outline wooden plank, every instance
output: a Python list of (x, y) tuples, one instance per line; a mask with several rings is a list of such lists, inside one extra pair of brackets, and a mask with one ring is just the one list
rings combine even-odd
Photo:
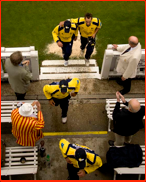
[(6, 152), (5, 157), (16, 157), (14, 156), (18, 157), (17, 156), (23, 157), (21, 156), (34, 156), (34, 152), (30, 153), (18, 153), (14, 154), (10, 153), (12, 154), (7, 154)]
[[(106, 99), (106, 102), (110, 104), (115, 103), (118, 101), (115, 99)], [(134, 98), (137, 99), (139, 102), (144, 103), (145, 103), (145, 99), (143, 98)], [(132, 100), (130, 98), (126, 98), (126, 101)], [(122, 103), (122, 101), (119, 102)]]
[(1, 110), (1, 113), (11, 113), (13, 109), (9, 110)]
[(6, 148), (6, 152), (7, 154), (10, 150), (12, 152), (10, 153), (19, 152), (17, 153), (27, 152), (31, 152), (29, 151), (33, 152), (38, 150), (36, 147), (35, 149), (33, 148), (24, 149), (20, 148), (14, 148), (10, 149)]
[(7, 116), (11, 117), (11, 114), (1, 114), (1, 119), (4, 117), (9, 117)]
[[(1, 106), (1, 110), (4, 109), (2, 110), (7, 109), (11, 109), (12, 107), (12, 105), (8, 106)], [(16, 107), (17, 106), (13, 107), (16, 108)]]
[(48, 79), (60, 79), (75, 78), (80, 78), (78, 79), (87, 78), (96, 78), (101, 79), (101, 75), (96, 73), (74, 73), (72, 74), (44, 74), (39, 76), (40, 81), (41, 80)]
[(32, 103), (34, 101), (38, 101), (36, 100), (21, 100), (17, 101), (19, 100), (16, 100), (12, 101), (1, 101), (1, 104), (6, 104), (4, 103), (8, 104), (6, 103), (14, 104), (12, 103), (17, 104), (19, 102)]
[[(19, 158), (14, 157), (16, 158), (7, 158), (6, 157), (5, 162), (14, 161), (19, 161), (20, 160), (20, 156)], [(37, 156), (33, 157), (29, 157), (29, 156), (24, 158), (28, 161), (34, 160), (38, 160), (38, 157)]]
[[(24, 166), (26, 166), (31, 165), (29, 166), (33, 165), (31, 166), (36, 165), (38, 164), (38, 161), (27, 161), (24, 163), (23, 164), (19, 161), (20, 162), (16, 162), (12, 161), (14, 162), (11, 161), (10, 165), (11, 167), (16, 166), (20, 166), (21, 168), (22, 164)], [(7, 163), (6, 161), (5, 166), (5, 167), (9, 166), (9, 162)]]
[[(64, 60), (46, 60), (42, 61), (42, 66), (63, 66), (64, 64)], [(83, 59), (79, 59), (81, 60), (70, 60), (68, 61), (69, 65), (85, 65), (85, 60)], [(89, 63), (95, 65), (96, 67), (96, 60), (95, 59), (91, 59), (90, 58)]]
[(25, 150), (26, 149), (30, 149), (28, 148), (35, 149), (39, 147), (37, 146), (32, 147), (30, 146), (17, 146), (15, 147), (6, 147), (6, 149), (12, 149), (10, 150), (17, 149), (23, 149), (24, 152)]
[(145, 174), (145, 168), (138, 167), (132, 168), (128, 168), (124, 167), (126, 168), (114, 168), (115, 171), (119, 174)]
[(42, 74), (46, 74), (55, 73), (55, 74), (60, 73), (99, 73), (99, 67), (42, 67), (41, 66), (40, 71), (41, 76)]
[(1, 173), (2, 177), (4, 174), (5, 176), (9, 175), (13, 175), (26, 174), (33, 174), (37, 173), (37, 167), (33, 166), (35, 167), (24, 166), (21, 170), (19, 167), (14, 168), (13, 166), (13, 169), (9, 168), (11, 169), (7, 168), (1, 168)]
[(19, 47), (9, 48), (5, 48), (5, 52), (11, 52), (12, 53), (16, 51), (27, 52), (31, 51), (35, 51), (35, 47), (33, 46), (29, 46), (31, 47)]

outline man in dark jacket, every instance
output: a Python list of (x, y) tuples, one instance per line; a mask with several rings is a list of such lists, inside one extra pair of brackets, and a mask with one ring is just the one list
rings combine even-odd
[[(131, 99), (128, 103), (125, 99), (124, 96), (119, 93), (121, 92), (116, 92), (117, 102), (115, 108), (113, 112), (113, 124), (114, 128), (113, 131), (115, 134), (115, 142), (111, 140), (108, 141), (110, 146), (114, 146), (112, 145), (118, 146), (129, 143), (131, 142), (132, 136), (142, 128), (144, 127), (142, 122), (143, 118), (145, 115), (145, 106), (140, 106), (140, 104), (138, 100), (136, 99)], [(125, 106), (125, 108), (120, 109), (120, 98)]]

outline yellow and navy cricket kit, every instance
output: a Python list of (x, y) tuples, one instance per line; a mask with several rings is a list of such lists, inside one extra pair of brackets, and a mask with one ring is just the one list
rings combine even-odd
[(78, 36), (78, 30), (77, 26), (73, 23), (71, 23), (71, 27), (69, 33), (65, 33), (64, 28), (65, 27), (60, 27), (59, 25), (55, 27), (53, 31), (52, 32), (53, 38), (55, 42), (61, 41), (64, 42), (71, 42), (72, 40), (73, 33), (75, 36)]
[(75, 78), (71, 79), (67, 79), (68, 84), (68, 88), (66, 93), (64, 94), (62, 94), (59, 86), (59, 82), (54, 82), (48, 85), (46, 85), (44, 86), (43, 91), (47, 99), (51, 100), (53, 96), (53, 98), (62, 99), (67, 98), (65, 97), (69, 96), (70, 92), (73, 91), (77, 93), (78, 93), (78, 92), (80, 88), (80, 80), (78, 78)]
[(99, 30), (102, 26), (102, 24), (100, 20), (101, 19), (96, 18), (92, 18), (91, 25), (89, 26), (86, 25), (85, 18), (81, 17), (79, 18), (69, 20), (72, 22), (70, 23), (75, 23), (78, 27), (79, 30), (82, 37), (87, 38), (93, 35), (95, 31), (98, 27)]
[(69, 159), (72, 163), (75, 168), (79, 168), (78, 162), (75, 158), (75, 153), (78, 148), (83, 148), (85, 150), (87, 158), (86, 161), (86, 165), (84, 169), (86, 173), (90, 173), (94, 171), (98, 168), (102, 166), (102, 161), (100, 157), (96, 154), (95, 153), (94, 151), (89, 148), (88, 147), (76, 144), (71, 144), (65, 139), (61, 139), (59, 143), (59, 146), (61, 151), (64, 158), (69, 158)]

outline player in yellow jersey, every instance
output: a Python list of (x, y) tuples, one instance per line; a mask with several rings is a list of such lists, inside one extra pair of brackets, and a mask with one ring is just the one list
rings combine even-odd
[(73, 37), (75, 41), (77, 39), (78, 31), (77, 26), (73, 23), (72, 23), (69, 21), (65, 21), (62, 26), (61, 28), (59, 25), (55, 27), (53, 31), (52, 32), (53, 38), (55, 42), (56, 42), (58, 46), (62, 48), (63, 56), (63, 57), (65, 61), (64, 66), (68, 66), (68, 60), (70, 55), (71, 55), (73, 43)]
[(94, 171), (102, 166), (102, 161), (98, 154), (96, 154), (93, 150), (88, 147), (82, 145), (76, 144), (72, 144), (65, 139), (61, 139), (59, 143), (59, 147), (61, 151), (63, 156), (66, 160), (67, 164), (67, 168), (69, 173), (69, 180), (79, 180), (79, 177), (83, 177), (87, 174), (94, 172)]
[[(102, 24), (99, 18), (93, 18), (91, 13), (86, 13), (84, 17), (82, 17), (74, 19), (69, 19), (71, 22), (76, 24), (80, 32), (81, 36), (81, 44), (80, 49), (81, 47), (81, 54), (80, 54), (82, 57), (85, 51), (85, 47), (86, 48), (85, 59), (86, 66), (89, 66), (89, 60), (92, 53), (94, 49), (95, 43), (95, 37), (100, 28), (101, 28)], [(65, 22), (60, 22), (59, 26), (63, 26), (63, 23)]]
[(69, 104), (69, 100), (71, 97), (75, 97), (79, 91), (80, 87), (80, 80), (78, 78), (74, 78), (72, 79), (62, 80), (59, 82), (53, 82), (50, 84), (44, 86), (43, 91), (46, 97), (49, 101), (50, 105), (55, 106), (61, 105), (60, 106), (60, 107), (62, 110), (62, 123), (66, 123), (67, 121), (67, 113)]

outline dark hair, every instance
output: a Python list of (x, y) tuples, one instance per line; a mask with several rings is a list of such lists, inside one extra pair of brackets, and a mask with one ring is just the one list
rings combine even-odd
[(11, 63), (15, 66), (19, 65), (23, 59), (22, 55), (20, 51), (15, 51), (17, 52), (12, 53), (10, 57)]
[(92, 16), (93, 17), (91, 13), (86, 13), (85, 16), (85, 18), (89, 18), (87, 19), (91, 18), (92, 20)]

